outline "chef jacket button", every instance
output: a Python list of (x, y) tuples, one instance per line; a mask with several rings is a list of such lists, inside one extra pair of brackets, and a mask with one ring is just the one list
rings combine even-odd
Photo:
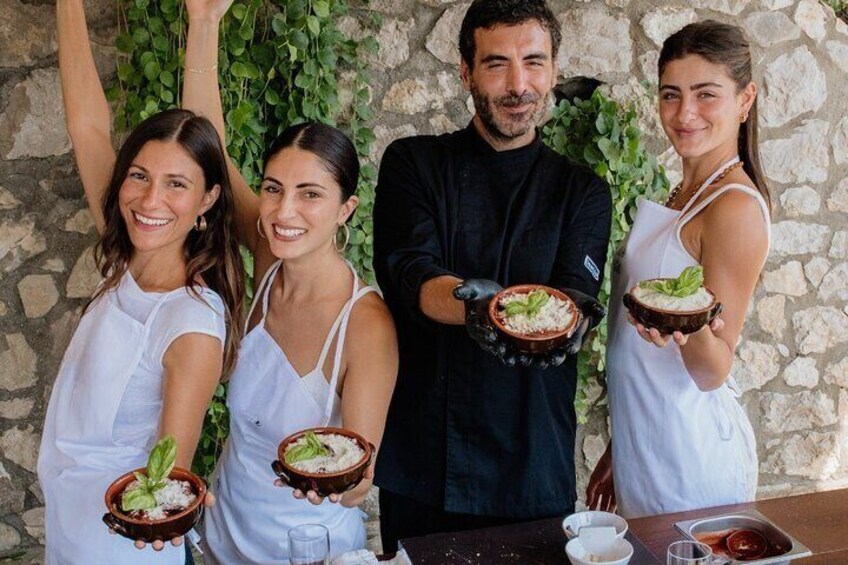
[(254, 422), (257, 427), (261, 427), (262, 424), (260, 420), (257, 420)]

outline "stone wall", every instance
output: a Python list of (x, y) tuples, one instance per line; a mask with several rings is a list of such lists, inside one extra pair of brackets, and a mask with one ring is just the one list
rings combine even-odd
[[(751, 308), (734, 370), (759, 441), (761, 497), (848, 486), (848, 155), (848, 117), (843, 109), (848, 85), (848, 27), (816, 0), (701, 0), (668, 2), (640, 0), (549, 0), (563, 23), (564, 40), (558, 63), (563, 78), (579, 75), (601, 78), (613, 96), (625, 100), (645, 91), (640, 81), (656, 81), (657, 50), (664, 37), (687, 22), (709, 17), (744, 25), (752, 41), (762, 108), (762, 151), (775, 202), (772, 251)], [(52, 6), (42, 1), (0, 0), (0, 363), (0, 556), (19, 553), (43, 541), (43, 501), (35, 476), (38, 440), (51, 384), (81, 308), (97, 280), (89, 251), (96, 238), (75, 170), (64, 125), (56, 64), (55, 19)], [(385, 14), (371, 80), (377, 139), (372, 156), (376, 162), (390, 140), (403, 136), (445, 132), (464, 126), (470, 118), (470, 100), (458, 81), (457, 29), (469, 2), (461, 0), (371, 0), (372, 7)], [(606, 444), (606, 415), (601, 386), (594, 386), (590, 396), (601, 399), (580, 434), (577, 453), (581, 493), (589, 472)], [(114, 7), (106, 0), (87, 1), (98, 65), (105, 77), (113, 68)], [(649, 145), (669, 165), (673, 179), (679, 178), (678, 166), (658, 126), (653, 108), (643, 103), (644, 126), (651, 136)], [(355, 37), (361, 32), (354, 18), (340, 22), (346, 34)], [(369, 538), (377, 532), (372, 519)]]

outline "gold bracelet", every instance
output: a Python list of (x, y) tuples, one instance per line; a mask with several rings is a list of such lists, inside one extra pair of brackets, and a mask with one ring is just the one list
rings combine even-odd
[(216, 62), (213, 66), (197, 69), (185, 67), (185, 71), (190, 73), (201, 74), (213, 71), (217, 69), (218, 66)]

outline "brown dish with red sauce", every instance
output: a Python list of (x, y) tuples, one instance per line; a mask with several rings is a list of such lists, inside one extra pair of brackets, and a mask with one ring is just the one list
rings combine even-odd
[(745, 529), (738, 529), (700, 534), (694, 536), (696, 540), (710, 546), (714, 555), (730, 558), (739, 561), (750, 561), (780, 556), (786, 554), (791, 548), (783, 545), (782, 543), (768, 540), (763, 534), (755, 530)]

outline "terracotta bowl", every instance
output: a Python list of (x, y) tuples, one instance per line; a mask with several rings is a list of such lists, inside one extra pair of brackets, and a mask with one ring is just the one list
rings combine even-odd
[[(293, 488), (298, 489), (305, 493), (310, 490), (315, 491), (320, 497), (325, 497), (331, 494), (341, 494), (356, 487), (362, 480), (366, 471), (372, 460), (376, 449), (360, 435), (347, 429), (332, 427), (318, 427), (297, 432), (287, 437), (279, 444), (277, 453), (278, 459), (273, 461), (271, 465), (274, 472), (284, 483)], [(354, 440), (365, 452), (363, 458), (353, 466), (335, 473), (308, 473), (297, 469), (285, 462), (284, 455), (288, 445), (298, 440), (310, 430), (319, 436), (323, 434), (338, 434)]]
[(636, 320), (647, 328), (655, 328), (662, 334), (671, 334), (676, 331), (686, 334), (694, 333), (710, 323), (720, 314), (723, 308), (722, 304), (716, 300), (714, 293), (707, 287), (707, 291), (712, 297), (712, 304), (702, 309), (690, 311), (681, 311), (663, 310), (649, 306), (639, 301), (633, 294), (636, 286), (623, 296), (623, 302), (625, 306)]
[[(573, 333), (582, 318), (581, 312), (567, 295), (555, 288), (536, 284), (525, 284), (508, 287), (496, 294), (489, 303), (489, 317), (498, 332), (514, 345), (520, 351), (532, 354), (543, 354), (563, 344)], [(513, 294), (526, 294), (540, 289), (568, 303), (575, 313), (570, 323), (565, 329), (554, 332), (540, 332), (524, 334), (509, 330), (502, 321), (502, 311), (499, 305), (500, 299)]]
[(161, 520), (155, 521), (132, 518), (121, 510), (120, 503), (121, 495), (128, 484), (135, 480), (134, 472), (146, 474), (146, 469), (142, 468), (127, 473), (121, 476), (110, 485), (105, 494), (105, 502), (108, 512), (103, 515), (103, 522), (120, 535), (133, 540), (139, 540), (149, 543), (157, 540), (168, 541), (175, 537), (184, 535), (196, 525), (200, 519), (204, 507), (202, 503), (206, 494), (206, 484), (200, 477), (185, 469), (175, 467), (168, 477), (172, 479), (188, 481), (197, 495), (191, 505), (180, 513)]

